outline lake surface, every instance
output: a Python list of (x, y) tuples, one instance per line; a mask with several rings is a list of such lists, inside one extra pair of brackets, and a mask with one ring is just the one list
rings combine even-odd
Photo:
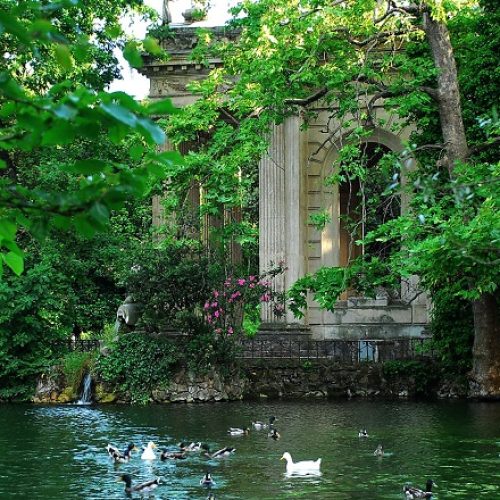
[[(132, 407), (128, 406), (56, 406), (0, 405), (0, 499), (21, 498), (42, 500), (51, 499), (125, 499), (124, 483), (115, 481), (120, 473), (132, 473), (136, 483), (161, 475), (164, 484), (153, 493), (155, 499), (205, 499), (208, 493), (198, 483), (206, 471), (210, 471), (217, 483), (213, 491), (217, 499), (405, 499), (401, 489), (407, 481), (422, 487), (428, 477), (437, 482), (435, 499), (500, 499), (500, 404), (457, 402), (422, 403), (412, 402), (313, 401), (309, 402), (250, 402)], [(144, 445), (152, 439), (160, 448), (173, 447), (180, 441), (201, 441), (209, 443), (212, 449), (232, 445), (238, 449), (232, 457), (221, 460), (208, 460), (195, 453), (186, 460), (173, 462), (145, 462), (136, 453), (130, 463), (116, 466), (108, 458), (105, 447), (110, 442), (122, 449), (130, 442)], [(322, 477), (285, 477), (285, 462), (279, 460), (285, 450), (290, 452), (295, 461), (322, 458)], [(277, 416), (276, 427), (282, 435), (279, 441), (268, 439), (266, 431), (253, 431), (245, 437), (230, 437), (226, 430), (231, 426), (250, 426), (251, 420), (265, 420), (271, 415)], [(381, 459), (372, 453), (380, 442), (387, 453)], [(367, 428), (370, 438), (357, 438), (359, 428)]]

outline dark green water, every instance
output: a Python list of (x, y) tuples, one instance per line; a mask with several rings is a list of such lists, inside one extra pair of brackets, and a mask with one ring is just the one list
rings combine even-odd
[[(500, 404), (455, 402), (435, 403), (342, 401), (299, 403), (230, 403), (136, 407), (124, 406), (105, 406), (99, 407), (0, 405), (0, 499), (21, 498), (42, 500), (51, 499), (126, 499), (122, 483), (114, 482), (120, 472), (132, 472), (137, 482), (159, 475), (165, 484), (155, 492), (155, 499), (206, 499), (207, 493), (198, 483), (207, 469), (218, 483), (214, 491), (217, 499), (405, 499), (401, 488), (408, 480), (422, 487), (429, 476), (438, 482), (435, 499), (500, 499)], [(238, 448), (233, 457), (219, 461), (208, 461), (196, 454), (183, 461), (146, 463), (137, 454), (129, 464), (115, 467), (107, 457), (105, 446), (109, 441), (123, 448), (129, 441), (145, 444), (151, 439), (162, 447), (174, 445), (182, 440), (206, 441), (214, 448), (230, 445)], [(322, 457), (322, 477), (285, 477), (285, 462), (278, 460), (288, 450), (296, 461)], [(248, 426), (252, 420), (266, 419), (271, 414), (280, 418), (276, 425), (282, 436), (278, 442), (268, 439), (265, 431), (255, 431), (245, 437), (232, 437), (226, 434), (229, 426)], [(387, 455), (379, 459), (372, 454), (378, 443), (384, 444)], [(371, 437), (362, 440), (357, 437), (358, 430), (366, 427)]]

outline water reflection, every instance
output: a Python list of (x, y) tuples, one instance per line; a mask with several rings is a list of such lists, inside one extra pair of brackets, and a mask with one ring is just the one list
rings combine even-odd
[[(116, 406), (42, 406), (0, 405), (0, 498), (75, 499), (125, 499), (124, 482), (116, 483), (120, 474), (132, 474), (133, 485), (161, 476), (163, 484), (153, 493), (157, 500), (205, 499), (208, 493), (199, 483), (200, 478), (208, 471), (218, 483), (213, 490), (217, 499), (274, 499), (281, 498), (328, 499), (405, 499), (401, 489), (406, 482), (422, 486), (430, 476), (439, 484), (437, 499), (492, 499), (497, 493), (499, 483), (500, 405), (457, 402), (436, 403), (340, 401), (336, 402), (313, 402), (233, 403), (136, 407)], [(160, 448), (176, 449), (179, 442), (205, 441), (214, 451), (228, 445), (237, 448), (233, 456), (220, 460), (208, 460), (199, 453), (191, 453), (182, 461), (142, 461), (138, 452), (128, 464), (114, 465), (104, 449), (109, 442), (122, 450), (129, 442), (146, 445), (150, 440), (158, 443)], [(231, 437), (226, 430), (233, 425), (247, 426), (266, 415), (277, 415), (281, 437), (278, 441), (268, 438), (268, 430), (252, 430), (248, 437)], [(280, 458), (286, 450), (294, 457), (322, 458), (321, 475), (288, 475)], [(372, 453), (379, 443), (383, 445), (384, 457), (374, 457)], [(358, 431), (368, 429), (369, 438), (358, 439)]]

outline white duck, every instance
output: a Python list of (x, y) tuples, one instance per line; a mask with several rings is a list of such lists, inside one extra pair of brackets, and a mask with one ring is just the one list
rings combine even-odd
[(153, 449), (157, 447), (154, 442), (150, 441), (147, 446), (144, 450), (141, 456), (141, 459), (146, 460), (155, 460), (157, 457)]
[(281, 458), (281, 460), (286, 460), (286, 470), (287, 474), (318, 474), (320, 471), (321, 462), (321, 458), (319, 458), (315, 461), (311, 460), (306, 461), (302, 461), (294, 463), (291, 456), (289, 452), (285, 452)]

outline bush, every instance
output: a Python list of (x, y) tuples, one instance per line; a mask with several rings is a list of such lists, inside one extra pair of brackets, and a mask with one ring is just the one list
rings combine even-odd
[(446, 372), (463, 375), (471, 369), (472, 363), (472, 349), (474, 338), (474, 329), (472, 307), (470, 302), (453, 294), (448, 290), (443, 289), (436, 292), (432, 295), (433, 307), (430, 329), (432, 333), (432, 347), (439, 355), (442, 367)]
[(113, 390), (124, 397), (128, 397), (134, 402), (147, 403), (150, 399), (152, 390), (168, 387), (172, 370), (181, 356), (176, 346), (171, 340), (164, 338), (153, 338), (146, 334), (130, 333), (120, 335), (115, 343), (111, 344), (109, 351), (106, 355), (99, 354), (96, 363), (96, 371), (100, 378), (111, 386)]

